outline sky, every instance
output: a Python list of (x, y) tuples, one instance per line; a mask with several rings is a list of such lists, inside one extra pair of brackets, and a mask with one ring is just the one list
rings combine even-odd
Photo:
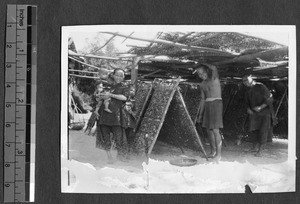
[[(91, 40), (98, 34), (94, 32), (86, 32), (84, 33), (72, 33), (71, 35), (75, 43), (76, 49), (79, 51), (83, 49), (87, 44), (87, 40)], [(126, 46), (129, 45), (137, 45), (142, 46), (147, 45), (150, 43), (146, 42), (128, 39), (125, 42), (124, 39), (126, 38), (120, 37), (115, 37), (114, 40), (115, 45), (119, 51), (124, 52), (128, 51), (131, 47)], [(141, 37), (149, 39), (154, 39), (157, 33), (157, 31), (153, 31), (155, 32), (143, 32), (135, 33), (131, 36), (140, 37)], [(131, 32), (119, 32), (126, 35), (130, 35)], [(107, 36), (107, 40), (108, 39), (113, 35), (107, 34), (104, 35)]]
[[(240, 33), (272, 41), (280, 44), (287, 45), (289, 44), (289, 38), (288, 32), (273, 32), (269, 31), (263, 32), (242, 32), (244, 31), (240, 32)], [(71, 32), (70, 35), (73, 39), (75, 43), (76, 47), (78, 51), (82, 50), (87, 44), (87, 42), (91, 42), (95, 36), (96, 36), (97, 32)], [(121, 37), (115, 37), (114, 39), (115, 47), (121, 52), (125, 52), (132, 48), (126, 45), (131, 45), (146, 46), (150, 44), (147, 42), (140, 41), (128, 39), (124, 41), (125, 38)], [(157, 30), (146, 30), (148, 31), (140, 32), (142, 31), (134, 32), (132, 36), (144, 38), (149, 39), (155, 39), (156, 36), (158, 32)], [(131, 31), (125, 31), (121, 32), (118, 33), (122, 34), (129, 35), (133, 32)], [(110, 34), (105, 34), (105, 37), (106, 35), (108, 40), (111, 36)]]

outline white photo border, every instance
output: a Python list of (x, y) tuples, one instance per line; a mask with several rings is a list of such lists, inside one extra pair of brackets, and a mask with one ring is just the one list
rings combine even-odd
[[(67, 123), (68, 119), (68, 48), (68, 38), (70, 37), (70, 33), (79, 32), (101, 32), (108, 31), (106, 32), (127, 31), (141, 31), (146, 32), (155, 30), (163, 32), (173, 32), (182, 30), (187, 31), (204, 32), (258, 32), (275, 32), (282, 33), (280, 32), (288, 33), (289, 37), (289, 42), (288, 46), (289, 52), (289, 57), (288, 84), (289, 88), (288, 101), (288, 162), (292, 170), (296, 168), (296, 103), (297, 100), (296, 95), (296, 81), (297, 75), (296, 71), (297, 67), (296, 60), (296, 26), (292, 25), (208, 25), (204, 26), (200, 25), (88, 25), (84, 26), (62, 26), (61, 33), (61, 158), (63, 163), (67, 157), (67, 146), (63, 144), (67, 144), (68, 127)], [(66, 176), (65, 171), (61, 171), (61, 176), (62, 192), (66, 182), (63, 178)], [(62, 168), (64, 167), (62, 162)]]

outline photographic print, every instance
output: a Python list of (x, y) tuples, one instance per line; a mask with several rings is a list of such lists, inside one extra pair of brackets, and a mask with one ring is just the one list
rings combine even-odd
[(62, 26), (61, 54), (61, 185), (63, 193), (216, 193), (254, 193), (295, 192), (296, 106), (294, 102), (296, 98), (296, 38), (294, 26), (268, 26), (256, 25), (224, 26), (118, 25), (97, 25), (93, 26)]

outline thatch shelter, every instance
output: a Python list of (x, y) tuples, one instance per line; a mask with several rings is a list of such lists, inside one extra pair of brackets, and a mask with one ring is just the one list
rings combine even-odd
[[(158, 33), (155, 39), (147, 39), (136, 37), (132, 34), (128, 35), (124, 35), (120, 33), (104, 32), (102, 33), (110, 36), (109, 40), (98, 49), (100, 49), (108, 44), (115, 38), (121, 37), (127, 39), (148, 42), (149, 46), (144, 46), (132, 45), (130, 50), (125, 53), (116, 53), (112, 56), (100, 56), (92, 53), (82, 54), (77, 53), (74, 44), (69, 51), (69, 61), (75, 61), (77, 66), (69, 71), (71, 77), (80, 78), (81, 83), (89, 84), (97, 79), (97, 75), (102, 69), (113, 70), (113, 67), (104, 66), (100, 67), (86, 63), (83, 59), (90, 58), (96, 58), (107, 62), (114, 61), (126, 61), (126, 78), (129, 83), (135, 84), (139, 81), (151, 82), (156, 78), (170, 79), (181, 78), (179, 86), (183, 95), (186, 94), (191, 87), (200, 82), (198, 78), (193, 73), (195, 67), (201, 63), (208, 63), (217, 66), (222, 84), (222, 94), (224, 109), (223, 115), (224, 119), (224, 128), (222, 131), (226, 138), (234, 138), (238, 135), (247, 135), (245, 128), (247, 117), (243, 100), (244, 96), (245, 88), (242, 84), (241, 79), (243, 75), (250, 73), (259, 81), (263, 82), (272, 92), (274, 97), (274, 109), (279, 122), (275, 128), (273, 134), (282, 137), (287, 137), (288, 122), (288, 70), (289, 66), (288, 61), (288, 47), (271, 41), (235, 32), (180, 32)], [(190, 97), (185, 97), (185, 104), (192, 104)], [(192, 109), (192, 107), (187, 107), (187, 109)]]

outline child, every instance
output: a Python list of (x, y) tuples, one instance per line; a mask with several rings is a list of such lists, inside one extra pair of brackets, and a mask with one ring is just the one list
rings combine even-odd
[(129, 152), (132, 147), (134, 139), (134, 130), (136, 122), (136, 114), (134, 111), (134, 100), (133, 98), (135, 94), (135, 88), (132, 86), (131, 85), (129, 92), (129, 96), (124, 106), (124, 111), (125, 127), (125, 131), (129, 147)]
[(98, 84), (95, 92), (94, 93), (94, 97), (96, 97), (97, 104), (96, 105), (95, 109), (92, 114), (90, 118), (89, 119), (87, 126), (84, 132), (87, 132), (88, 136), (90, 134), (92, 129), (95, 124), (95, 123), (99, 116), (99, 114), (98, 112), (103, 102), (105, 107), (105, 109), (104, 110), (110, 113), (112, 113), (110, 109), (109, 108), (108, 109), (109, 105), (110, 98), (106, 99), (105, 100), (101, 99), (101, 93), (103, 93), (104, 89), (103, 84), (101, 83), (99, 84)]
[[(112, 112), (109, 108), (109, 103), (111, 99), (112, 98), (109, 98), (104, 100), (100, 99), (99, 101), (94, 112), (98, 115), (96, 116), (100, 116), (98, 114), (99, 109), (102, 104), (103, 101), (105, 107), (104, 110), (110, 113), (112, 113)], [(97, 88), (94, 94), (96, 97), (100, 97), (101, 98), (100, 96), (102, 95), (100, 94), (105, 92), (105, 88), (104, 88), (102, 83), (100, 83), (97, 87)], [(107, 91), (107, 88), (106, 89)]]
[[(102, 80), (106, 80), (108, 85), (107, 87), (105, 87), (101, 84), (102, 86), (98, 88), (95, 94), (97, 97), (101, 96), (101, 93), (103, 93), (111, 91), (113, 91), (109, 89), (109, 84), (110, 85), (114, 83), (114, 81), (111, 74), (113, 74), (112, 73), (106, 70), (102, 69), (103, 70), (99, 70), (99, 74), (98, 74), (100, 79)], [(112, 113), (110, 109), (108, 108), (110, 100), (111, 100), (110, 98), (103, 100), (105, 108), (104, 110), (110, 113)], [(101, 103), (98, 108), (97, 111), (98, 114), (98, 111), (102, 103)]]

